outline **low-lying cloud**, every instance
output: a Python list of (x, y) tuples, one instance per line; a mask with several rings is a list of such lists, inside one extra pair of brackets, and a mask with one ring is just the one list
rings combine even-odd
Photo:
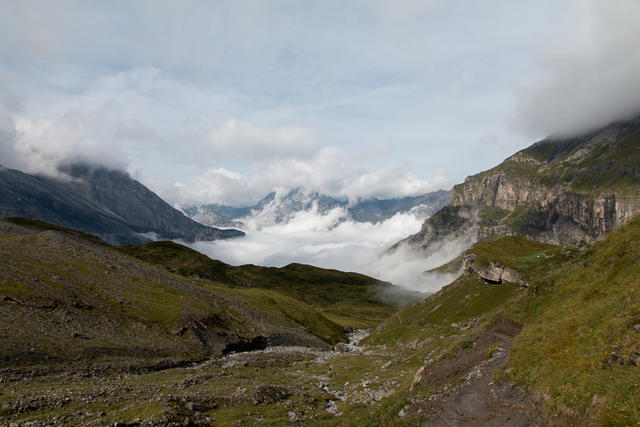
[(191, 246), (211, 257), (234, 265), (251, 264), (271, 266), (283, 266), (294, 262), (366, 274), (406, 288), (423, 292), (434, 292), (453, 279), (456, 275), (422, 275), (424, 271), (441, 265), (457, 255), (464, 248), (454, 241), (429, 257), (404, 247), (392, 254), (381, 255), (388, 247), (420, 229), (423, 219), (410, 214), (398, 214), (388, 220), (375, 224), (347, 220), (345, 209), (336, 208), (323, 215), (315, 209), (298, 212), (286, 223), (276, 224), (250, 218), (244, 218), (246, 237), (227, 241), (199, 242)]
[(549, 41), (539, 52), (538, 60), (541, 76), (522, 87), (518, 94), (518, 105), (515, 120), (520, 128), (538, 135), (570, 136), (598, 128), (613, 121), (632, 118), (640, 113), (640, 50), (637, 45), (640, 38), (640, 2), (629, 0), (606, 1), (581, 1), (583, 16), (579, 30), (567, 34), (566, 38)]

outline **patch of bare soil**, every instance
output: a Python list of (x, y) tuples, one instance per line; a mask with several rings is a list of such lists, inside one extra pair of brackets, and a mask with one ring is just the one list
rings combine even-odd
[[(428, 366), (416, 376), (416, 381), (413, 387), (440, 390), (427, 399), (417, 400), (406, 406), (401, 414), (405, 416), (419, 416), (425, 426), (462, 426), (471, 425), (494, 426), (526, 426), (547, 425), (538, 403), (532, 394), (521, 388), (505, 382), (494, 383), (494, 370), (505, 365), (508, 358), (508, 351), (521, 327), (504, 317), (499, 317), (484, 331), (473, 336), (471, 340), (460, 346), (451, 357), (439, 360)], [(459, 385), (451, 387), (446, 385), (452, 382)]]

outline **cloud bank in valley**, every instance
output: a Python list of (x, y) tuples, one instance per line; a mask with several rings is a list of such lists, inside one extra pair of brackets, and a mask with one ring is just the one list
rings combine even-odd
[(631, 0), (619, 0), (604, 2), (591, 0), (579, 2), (583, 18), (579, 27), (561, 39), (547, 40), (539, 49), (538, 56), (539, 76), (520, 88), (518, 95), (517, 113), (515, 119), (516, 125), (528, 132), (543, 136), (547, 135), (570, 136), (598, 128), (616, 120), (632, 118), (640, 113), (640, 50), (637, 45), (640, 38), (640, 2)]
[(437, 267), (455, 257), (464, 247), (462, 242), (450, 242), (430, 256), (424, 256), (404, 247), (390, 255), (381, 255), (388, 247), (420, 229), (423, 219), (411, 214), (398, 214), (387, 220), (376, 224), (357, 222), (347, 219), (345, 210), (337, 207), (322, 216), (315, 207), (307, 211), (297, 212), (288, 222), (277, 224), (267, 221), (263, 218), (244, 218), (246, 238), (224, 241), (194, 243), (190, 246), (214, 258), (236, 265), (253, 264), (272, 266), (283, 266), (294, 262), (366, 274), (406, 288), (423, 292), (434, 292), (453, 279), (455, 275), (423, 275), (423, 271)]

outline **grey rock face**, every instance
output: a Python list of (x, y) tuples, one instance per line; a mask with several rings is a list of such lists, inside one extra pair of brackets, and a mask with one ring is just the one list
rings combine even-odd
[(534, 181), (510, 177), (499, 169), (482, 178), (471, 177), (452, 194), (451, 206), (458, 206), (477, 213), (483, 206), (498, 207), (511, 213), (520, 208), (524, 211), (520, 230), (514, 230), (502, 225), (485, 227), (481, 226), (478, 231), (479, 240), (489, 235), (518, 233), (549, 243), (576, 246), (582, 241), (587, 243), (599, 240), (607, 234), (623, 225), (640, 212), (640, 195), (609, 192), (602, 194), (575, 191), (563, 185), (551, 186), (543, 185)]

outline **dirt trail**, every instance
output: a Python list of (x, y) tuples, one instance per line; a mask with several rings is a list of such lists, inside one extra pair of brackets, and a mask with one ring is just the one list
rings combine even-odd
[(404, 408), (403, 416), (420, 416), (425, 426), (465, 426), (469, 425), (486, 426), (535, 426), (549, 423), (544, 418), (534, 397), (524, 389), (505, 382), (496, 384), (493, 382), (494, 370), (507, 362), (509, 349), (515, 336), (520, 332), (520, 327), (504, 318), (499, 318), (485, 331), (474, 336), (471, 343), (458, 349), (453, 357), (439, 361), (426, 368), (422, 375), (418, 377), (415, 386), (433, 389), (440, 389), (451, 380), (461, 379), (461, 384), (436, 394), (427, 399), (415, 401)]

